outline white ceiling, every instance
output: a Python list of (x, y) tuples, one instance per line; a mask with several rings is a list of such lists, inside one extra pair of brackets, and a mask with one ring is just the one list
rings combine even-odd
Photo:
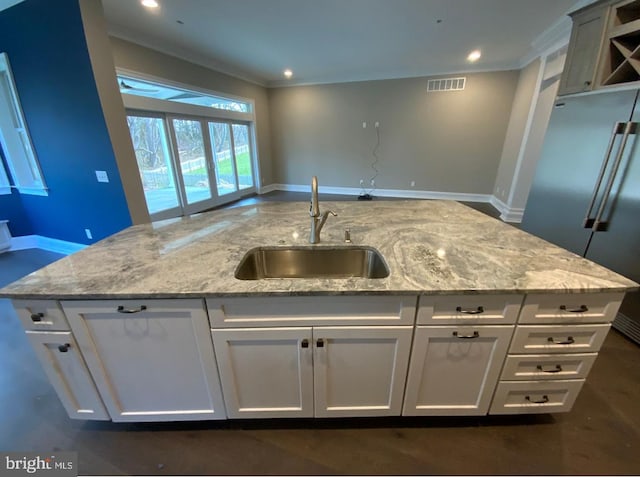
[[(102, 0), (110, 34), (268, 86), (380, 79), (519, 68), (532, 51), (532, 42), (547, 30), (559, 24), (577, 0), (158, 0), (160, 7), (152, 11), (141, 6), (139, 0)], [(482, 49), (483, 57), (473, 65), (465, 60), (472, 49)], [(294, 75), (291, 80), (283, 80), (284, 68), (292, 68)]]

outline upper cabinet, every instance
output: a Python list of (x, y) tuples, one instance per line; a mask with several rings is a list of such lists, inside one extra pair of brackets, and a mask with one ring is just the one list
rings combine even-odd
[(564, 95), (585, 92), (600, 88), (636, 82), (640, 80), (640, 0), (602, 0), (572, 13), (573, 27), (565, 66), (560, 85), (559, 95)]

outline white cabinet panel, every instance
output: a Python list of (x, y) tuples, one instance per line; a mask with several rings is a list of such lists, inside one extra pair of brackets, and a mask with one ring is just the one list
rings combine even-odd
[(169, 421), (225, 418), (224, 408), (206, 313), (202, 300), (97, 300), (93, 301), (64, 301), (62, 305), (81, 350), (107, 408), (114, 421)]
[(71, 332), (39, 332), (27, 331), (26, 335), (43, 367), (49, 379), (71, 419), (109, 420), (109, 417), (81, 355)]
[(360, 416), (381, 416), (400, 415), (413, 329), (412, 327), (319, 327), (313, 329), (314, 353), (315, 417)]
[(601, 293), (597, 294), (533, 294), (526, 297), (518, 322), (522, 324), (554, 324), (609, 323), (615, 318), (624, 296), (623, 293)]
[(489, 326), (467, 327), (445, 326), (420, 326), (416, 329), (407, 383), (403, 411), (403, 415), (477, 415), (486, 414), (497, 381), (502, 367), (514, 326)]
[(311, 328), (267, 328), (259, 329), (245, 328), (243, 329), (216, 329), (212, 331), (228, 416), (233, 418), (266, 417), (313, 417), (312, 336)]
[(512, 380), (539, 380), (562, 379), (585, 379), (597, 357), (597, 353), (577, 353), (575, 354), (537, 355), (512, 355), (508, 356), (503, 369), (501, 380), (507, 381)]
[(273, 326), (277, 327), (325, 325), (410, 325), (414, 324), (417, 296), (353, 296), (254, 297), (207, 299), (207, 306), (212, 328)]
[(25, 330), (42, 331), (67, 331), (70, 329), (66, 319), (62, 310), (56, 300), (12, 300), (12, 304), (22, 323)]
[(459, 325), (464, 324), (473, 325), (496, 324), (512, 324), (516, 322), (523, 299), (523, 295), (508, 294), (504, 295), (499, 295), (477, 294), (479, 295), (439, 296), (420, 296), (416, 321), (418, 325)]
[(509, 352), (514, 354), (525, 353), (541, 354), (554, 353), (583, 352), (595, 352), (600, 349), (611, 324), (595, 324), (593, 325), (548, 325), (544, 326), (526, 325), (518, 325), (511, 344)]
[(564, 412), (570, 411), (585, 380), (556, 380), (536, 382), (538, 381), (501, 382), (497, 387), (489, 414), (518, 414)]

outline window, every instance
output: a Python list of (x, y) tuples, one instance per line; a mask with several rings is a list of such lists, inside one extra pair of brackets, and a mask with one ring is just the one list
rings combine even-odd
[(3, 156), (0, 150), (0, 195), (5, 194), (11, 194), (10, 184), (6, 173), (4, 164), (2, 158)]
[(251, 103), (240, 100), (226, 98), (192, 90), (169, 86), (155, 82), (141, 80), (129, 76), (119, 75), (117, 76), (121, 94), (146, 97), (168, 101), (194, 105), (217, 109), (247, 113), (251, 112)]
[[(0, 53), (0, 141), (13, 183), (20, 193), (40, 195), (48, 195), (39, 165), (37, 161), (23, 115), (9, 63), (6, 53)], [(3, 178), (0, 172), (0, 185)]]
[(241, 98), (224, 97), (205, 91), (195, 91), (184, 85), (165, 85), (160, 80), (142, 79), (118, 71), (118, 81), (124, 104), (127, 110), (127, 120), (149, 213), (154, 221), (195, 213), (238, 199), (256, 190), (255, 178), (259, 177), (255, 149), (255, 119), (252, 101)]

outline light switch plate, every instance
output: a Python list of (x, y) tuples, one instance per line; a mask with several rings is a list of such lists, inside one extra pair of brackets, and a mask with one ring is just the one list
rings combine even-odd
[(109, 179), (106, 171), (95, 171), (98, 183), (99, 182), (109, 183)]

